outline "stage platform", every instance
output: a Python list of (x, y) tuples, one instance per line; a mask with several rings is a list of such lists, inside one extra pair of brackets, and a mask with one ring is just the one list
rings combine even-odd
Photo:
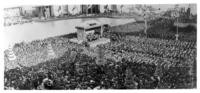
[[(99, 39), (89, 42), (88, 43), (90, 47), (96, 47), (97, 45), (109, 43), (110, 41), (110, 39), (106, 38), (99, 38)], [(70, 39), (70, 41), (75, 43), (80, 44), (84, 41), (83, 40), (79, 40), (76, 38), (72, 38), (74, 39)]]

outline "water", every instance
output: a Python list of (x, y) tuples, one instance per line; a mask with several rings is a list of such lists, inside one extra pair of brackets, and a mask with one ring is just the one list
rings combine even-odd
[(49, 37), (57, 36), (65, 34), (67, 34), (71, 33), (76, 32), (75, 26), (76, 26), (84, 22), (84, 21), (91, 20), (96, 20), (102, 23), (106, 23), (112, 25), (110, 26), (114, 26), (128, 23), (132, 22), (136, 22), (135, 21), (132, 17), (131, 19), (126, 18), (121, 19), (107, 18), (86, 18), (82, 19), (75, 19), (61, 20), (57, 21), (41, 22), (36, 22), (28, 23), (20, 25), (18, 25), (8, 26), (4, 28), (4, 36), (5, 41), (4, 44), (6, 47), (10, 44), (19, 43), (23, 41), (26, 42), (28, 42), (39, 39), (43, 39)]

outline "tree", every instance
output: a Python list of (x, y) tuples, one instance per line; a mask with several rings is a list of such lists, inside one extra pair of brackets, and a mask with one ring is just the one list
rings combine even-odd
[(122, 15), (122, 10), (124, 6), (125, 5), (120, 5), (121, 13)]

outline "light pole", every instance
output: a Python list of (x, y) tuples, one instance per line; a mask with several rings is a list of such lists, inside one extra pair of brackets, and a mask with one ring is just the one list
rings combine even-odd
[(176, 20), (176, 23), (173, 25), (176, 25), (176, 32), (175, 37), (177, 41), (179, 37), (178, 27), (179, 23), (178, 25), (179, 21), (178, 19), (179, 15), (177, 11), (176, 10), (173, 14), (172, 12), (172, 18), (173, 16)]
[(144, 16), (145, 29), (144, 32), (147, 38), (147, 24), (148, 26), (147, 21), (147, 13), (145, 11)]
[(178, 31), (178, 16), (177, 19), (177, 23), (176, 28), (177, 32), (176, 30), (176, 36), (175, 34), (176, 38), (177, 41), (179, 36)]
[(150, 10), (149, 12), (148, 9), (146, 5), (145, 4), (142, 8), (142, 15), (144, 19), (144, 23), (145, 27), (144, 29), (144, 33), (146, 36), (147, 38), (147, 31), (148, 25), (147, 21), (150, 14)]
[(147, 6), (145, 5), (141, 7), (142, 12), (141, 10), (142, 14), (142, 15), (144, 19), (144, 27), (145, 25), (144, 29), (144, 33), (146, 36), (147, 37), (148, 37), (147, 33), (148, 27), (148, 21), (153, 20), (156, 18), (155, 11), (157, 11), (150, 6)]
[(178, 18), (179, 16), (178, 5), (176, 5), (173, 13), (171, 14), (173, 18), (174, 17), (176, 19), (177, 23), (175, 24), (176, 26), (176, 32), (175, 36), (176, 40), (180, 40), (178, 39), (179, 37), (178, 27), (179, 23), (178, 25), (179, 21)]

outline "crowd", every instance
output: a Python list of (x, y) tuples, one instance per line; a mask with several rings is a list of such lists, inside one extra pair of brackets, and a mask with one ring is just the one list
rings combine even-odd
[(26, 19), (25, 19), (19, 16), (20, 17), (16, 16), (18, 17), (10, 17), (4, 18), (4, 26), (10, 26), (20, 24), (29, 23), (33, 21)]
[[(29, 67), (25, 67), (12, 69), (5, 72), (4, 80), (5, 89), (144, 89), (167, 88), (184, 88), (189, 86), (187, 82), (191, 83), (191, 77), (186, 73), (190, 70), (187, 68), (176, 68), (172, 67), (168, 69), (159, 69), (159, 71), (162, 70), (162, 75), (157, 74), (158, 66), (154, 64), (144, 63), (139, 63), (127, 60), (126, 58), (122, 58), (119, 62), (111, 59), (106, 59), (106, 63), (103, 65), (97, 65), (95, 62), (96, 57), (89, 57), (88, 55), (84, 54), (76, 49), (69, 49), (62, 57), (55, 59), (50, 60), (44, 63), (39, 64), (35, 66)], [(68, 56), (72, 53), (72, 51), (77, 53), (75, 60)]]
[[(111, 44), (104, 45), (105, 50), (106, 49), (114, 52), (114, 54), (122, 54), (125, 56), (131, 56), (131, 54), (136, 53), (139, 55), (141, 55), (144, 57), (149, 57), (146, 59), (156, 59), (156, 57), (160, 57), (166, 59), (172, 63), (179, 62), (183, 62), (180, 64), (184, 64), (183, 63), (188, 65), (195, 61), (196, 55), (196, 43), (194, 42), (186, 42), (182, 41), (166, 40), (156, 39), (148, 38), (144, 38), (132, 36), (128, 36), (124, 37), (123, 36), (119, 36), (117, 41)], [(129, 53), (126, 55), (124, 55), (127, 51)], [(116, 34), (115, 37), (114, 39), (116, 39)], [(189, 61), (194, 60), (191, 62)], [(118, 58), (120, 57), (118, 56), (117, 56)], [(108, 54), (110, 53), (105, 53)], [(145, 60), (144, 58), (143, 60)], [(155, 60), (154, 62), (156, 62)], [(189, 60), (190, 59), (192, 60)]]
[[(114, 33), (120, 34), (131, 35), (143, 37), (154, 38), (156, 38), (168, 40), (174, 40), (176, 39), (175, 34), (177, 34), (177, 29), (174, 25), (175, 20), (173, 19), (159, 18), (154, 20), (148, 21), (148, 25), (147, 34), (144, 33), (144, 23), (142, 22), (128, 23), (130, 24), (122, 25), (114, 27), (111, 28), (111, 32)], [(197, 29), (193, 26), (188, 26), (186, 27), (180, 27), (178, 28), (179, 40), (181, 41), (196, 42), (196, 35)], [(196, 24), (194, 23), (196, 22), (192, 19), (188, 19), (188, 21), (187, 22)]]
[[(147, 37), (152, 38), (159, 38), (169, 40), (175, 40), (175, 34), (177, 34), (177, 28), (175, 25), (174, 27), (174, 22), (176, 22), (172, 19), (165, 19), (161, 18), (159, 19), (150, 21), (149, 24), (150, 27), (149, 28), (147, 32), (147, 34), (148, 32)], [(191, 41), (195, 42), (196, 40), (196, 36), (195, 38), (196, 30), (198, 30), (194, 27), (190, 26), (185, 26), (187, 27), (178, 27), (179, 37), (179, 40), (184, 41)], [(192, 34), (194, 38), (191, 38)], [(187, 21), (189, 22), (192, 20)], [(193, 21), (192, 23), (194, 23)]]
[[(66, 50), (68, 47), (73, 46), (73, 44), (69, 44), (67, 38), (59, 37), (60, 38), (53, 37), (55, 38), (49, 38), (42, 40), (35, 40), (31, 42), (23, 42), (15, 44), (12, 49), (14, 53), (17, 57), (17, 59), (13, 62), (9, 62), (8, 58), (7, 60), (8, 50), (6, 50), (4, 51), (5, 57), (4, 56), (5, 62), (5, 66), (10, 69), (16, 67), (16, 65), (11, 63), (19, 63), (24, 65), (25, 66), (30, 66), (35, 65), (39, 63), (44, 62), (50, 59), (46, 56), (48, 56), (48, 52), (47, 45), (50, 44), (51, 44), (54, 52), (55, 52), (55, 56), (58, 57), (62, 56)], [(63, 51), (64, 49), (65, 51)]]
[[(96, 57), (84, 53), (80, 46), (75, 44), (72, 48), (72, 44), (65, 40), (52, 39), (47, 42), (51, 41), (53, 47), (58, 55), (60, 51), (60, 56), (54, 59), (48, 60), (35, 66), (28, 67), (20, 66), (20, 68), (16, 68), (5, 71), (5, 75), (4, 79), (5, 89), (139, 89), (172, 88), (194, 88), (193, 84), (195, 81), (194, 74), (189, 74), (191, 67), (192, 62), (195, 61), (195, 44), (191, 42), (174, 41), (166, 40), (153, 39), (149, 39), (138, 37), (128, 37), (124, 38), (119, 41), (115, 41), (105, 45), (97, 46), (105, 49), (105, 63), (102, 65), (96, 64)], [(46, 41), (42, 41), (44, 42), (36, 41), (29, 43), (36, 48), (32, 50), (40, 50), (41, 47), (45, 47)], [(14, 46), (20, 48), (20, 45), (24, 47), (26, 45), (20, 44)], [(31, 50), (30, 44), (28, 49), (26, 46), (26, 51)], [(65, 52), (59, 50), (67, 50)], [(74, 57), (71, 56), (73, 53)], [(54, 48), (57, 46), (59, 48)], [(173, 51), (169, 51), (172, 49)], [(183, 53), (184, 55), (182, 59)]]

